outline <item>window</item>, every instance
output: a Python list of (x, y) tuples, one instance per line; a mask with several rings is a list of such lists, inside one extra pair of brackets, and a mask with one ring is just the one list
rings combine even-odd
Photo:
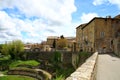
[(105, 32), (100, 32), (100, 36), (102, 39), (105, 35)]

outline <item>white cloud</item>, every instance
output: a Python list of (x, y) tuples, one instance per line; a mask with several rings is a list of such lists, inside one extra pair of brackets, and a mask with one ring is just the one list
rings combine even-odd
[(76, 7), (74, 5), (74, 0), (49, 0), (51, 1), (47, 0), (18, 0), (20, 1), (16, 0), (12, 0), (10, 1), (8, 0), (3, 0), (5, 1), (1, 1), (2, 7), (0, 8), (9, 7), (14, 7), (14, 6), (18, 8), (21, 12), (25, 14), (27, 17), (36, 16), (41, 18), (41, 17), (47, 20), (50, 20), (52, 22), (58, 22), (62, 24), (63, 22), (66, 23), (71, 21), (72, 20), (71, 17), (71, 12), (72, 14), (75, 10), (76, 12)]
[[(6, 0), (0, 0), (0, 34), (4, 34), (2, 35), (0, 35), (0, 43), (4, 41), (16, 39), (20, 39), (26, 42), (40, 42), (40, 40), (46, 40), (44, 39), (48, 36), (57, 35), (57, 36), (62, 34), (65, 35), (63, 34), (69, 35), (67, 36), (73, 35), (73, 29), (74, 29), (71, 22), (72, 20), (72, 13), (76, 11), (76, 8), (74, 4), (74, 0), (39, 0), (10, 0), (12, 1)], [(8, 14), (10, 14), (5, 12), (6, 11), (2, 11), (2, 9), (6, 9), (7, 8), (16, 8), (19, 10), (20, 14), (16, 14), (12, 13), (10, 17)], [(28, 18), (20, 19), (18, 17), (22, 16), (24, 15)], [(32, 20), (29, 19), (32, 17), (36, 17), (36, 19)], [(21, 32), (25, 32), (25, 34), (23, 33)], [(4, 36), (4, 40), (3, 38)]]
[(108, 0), (94, 0), (93, 3), (95, 5), (100, 5), (106, 2)]
[(83, 23), (87, 23), (88, 22), (95, 17), (98, 17), (98, 14), (96, 13), (86, 13), (88, 14), (84, 13), (83, 13), (81, 17), (81, 22)]
[(94, 0), (93, 3), (95, 5), (99, 5), (108, 3), (113, 4), (118, 6), (120, 10), (120, 0)]
[(120, 0), (107, 0), (112, 4), (114, 4), (118, 6), (120, 10)]
[(4, 11), (0, 11), (0, 35), (1, 33), (0, 38), (5, 38), (7, 40), (14, 39), (12, 38), (17, 38), (21, 36), (20, 32), (16, 29), (16, 24), (14, 23), (14, 19), (13, 19), (7, 15)]

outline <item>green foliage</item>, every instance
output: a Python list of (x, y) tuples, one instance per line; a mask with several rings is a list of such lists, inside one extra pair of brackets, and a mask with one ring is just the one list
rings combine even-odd
[(61, 68), (57, 70), (57, 75), (55, 76), (59, 76), (63, 75), (65, 77), (69, 76), (74, 70), (74, 68), (72, 67), (67, 67), (69, 68), (64, 69), (66, 68)]
[(91, 54), (87, 52), (80, 52), (79, 55), (79, 57), (84, 59), (88, 58)]
[(61, 62), (61, 53), (57, 51), (55, 51), (52, 57), (52, 59), (53, 63), (57, 63)]
[(57, 43), (57, 48), (60, 49), (65, 49), (63, 48), (67, 47), (67, 39), (63, 38), (62, 38), (58, 40)]
[(65, 77), (62, 75), (58, 76), (57, 75), (55, 79), (51, 79), (54, 80), (65, 80)]
[(61, 61), (61, 53), (57, 51), (55, 52), (54, 52), (51, 62), (51, 64), (54, 66), (50, 68), (54, 71), (55, 74), (53, 79), (51, 80), (65, 80), (65, 78), (69, 76), (74, 70), (73, 66), (71, 65), (65, 65), (65, 67), (63, 67), (63, 65)]
[(9, 60), (10, 58), (10, 56), (8, 55), (6, 56), (2, 56), (4, 57), (0, 58), (0, 61)]
[(35, 80), (35, 78), (33, 78), (25, 76), (12, 75), (6, 75), (8, 76), (4, 76), (0, 77), (0, 80)]
[(56, 40), (54, 38), (53, 44), (53, 48), (56, 48)]
[(21, 57), (21, 53), (24, 49), (24, 44), (21, 42), (23, 41), (17, 40), (7, 43), (5, 43), (2, 47), (2, 51), (1, 49), (2, 54), (6, 55), (10, 55), (11, 57), (11, 59), (16, 59)]
[(76, 59), (74, 63), (75, 64), (75, 68), (76, 68), (80, 67), (78, 66), (85, 62), (85, 60), (89, 57), (90, 57), (91, 54), (87, 52), (81, 52), (77, 54), (79, 55), (75, 57), (77, 58), (74, 59)]
[(62, 39), (64, 39), (64, 36), (62, 35), (59, 37)]
[(9, 65), (11, 62), (9, 54), (8, 56), (3, 56), (5, 57), (0, 58), (0, 68), (2, 68), (3, 66), (4, 69), (9, 66)]
[(56, 70), (56, 75), (54, 79), (51, 80), (65, 80), (66, 77), (71, 76), (69, 75), (75, 71), (73, 67), (69, 65), (69, 67), (65, 68), (60, 68)]
[(7, 43), (3, 44), (1, 51), (2, 54), (5, 55), (9, 55), (9, 49), (7, 44), (5, 44)]
[(2, 49), (3, 44), (0, 44), (0, 54)]
[(10, 64), (10, 68), (17, 67), (19, 65), (25, 65), (34, 66), (38, 66), (40, 63), (34, 60), (30, 60), (26, 61), (16, 60), (18, 61), (15, 61)]
[(59, 66), (61, 62), (61, 53), (57, 51), (55, 51), (52, 57), (51, 62), (53, 65), (53, 67), (58, 68), (59, 68)]

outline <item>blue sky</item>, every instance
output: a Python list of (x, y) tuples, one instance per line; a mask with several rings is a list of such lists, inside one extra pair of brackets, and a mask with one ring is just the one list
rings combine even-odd
[(116, 16), (116, 15), (120, 14), (120, 0), (77, 0), (18, 0), (0, 0), (0, 43), (5, 43), (3, 42), (10, 41), (15, 39), (19, 39), (23, 41), (24, 42), (39, 43), (42, 41), (47, 40), (45, 39), (49, 36), (58, 36), (63, 35), (67, 37), (68, 36), (75, 36), (76, 34), (76, 27), (81, 24), (89, 22), (92, 18), (97, 17), (105, 17), (109, 15), (112, 17)]

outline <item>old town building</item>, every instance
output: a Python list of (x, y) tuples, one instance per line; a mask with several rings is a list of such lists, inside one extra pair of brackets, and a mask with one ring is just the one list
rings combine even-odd
[(56, 36), (49, 36), (48, 35), (46, 44), (50, 46), (52, 49), (53, 45), (53, 42), (58, 40), (60, 38)]
[[(75, 48), (74, 45), (76, 38), (74, 37), (64, 37), (66, 40), (66, 47), (63, 49), (66, 49), (68, 51), (73, 51), (73, 47), (75, 50), (76, 46)], [(52, 49), (53, 47), (54, 42), (56, 43), (55, 46), (56, 44), (56, 49), (59, 49), (57, 48), (58, 44), (57, 43), (60, 39), (60, 37), (56, 36), (48, 36), (47, 39), (46, 44), (50, 46)]]
[(120, 15), (117, 16), (113, 18), (110, 17), (112, 16), (107, 16), (106, 18), (98, 17), (93, 18), (92, 20), (87, 23), (83, 24), (82, 24), (76, 28), (76, 36), (77, 50), (80, 51), (80, 50), (92, 52), (94, 51), (98, 51), (99, 53), (108, 52), (117, 52), (117, 54), (120, 53)]

